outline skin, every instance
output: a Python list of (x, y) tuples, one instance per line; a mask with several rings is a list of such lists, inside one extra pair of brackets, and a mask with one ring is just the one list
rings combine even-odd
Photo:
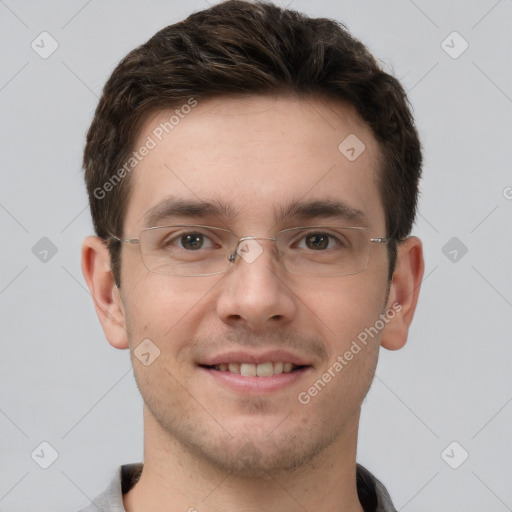
[[(372, 244), (368, 269), (356, 275), (324, 278), (287, 274), (276, 258), (271, 241), (260, 241), (263, 252), (252, 264), (240, 259), (226, 274), (203, 277), (164, 276), (146, 270), (136, 245), (122, 245), (121, 290), (114, 285), (107, 248), (97, 237), (87, 237), (82, 248), (82, 268), (107, 339), (113, 347), (131, 350), (135, 376), (144, 401), (144, 469), (138, 484), (123, 497), (127, 512), (198, 510), (202, 511), (281, 510), (363, 511), (357, 497), (355, 475), (357, 436), (361, 404), (373, 379), (380, 346), (393, 351), (404, 346), (415, 309), (424, 268), (421, 241), (414, 236), (401, 243), (393, 279), (387, 282), (388, 258), (385, 244)], [(180, 218), (175, 221), (223, 226), (243, 236), (272, 237), (278, 230), (305, 224), (295, 217), (277, 223), (272, 208), (300, 200), (336, 199), (362, 211), (367, 217), (370, 237), (385, 236), (385, 217), (376, 182), (381, 155), (373, 134), (349, 105), (320, 97), (256, 96), (202, 101), (132, 171), (132, 187), (122, 237), (136, 238), (143, 227), (144, 213), (167, 196), (198, 200), (224, 200), (238, 213), (235, 217)], [(196, 365), (206, 357), (230, 350), (262, 351), (281, 347), (305, 358), (311, 366), (306, 373), (290, 385), (271, 393), (244, 395), (219, 383)], [(396, 302), (402, 309), (306, 406), (297, 400), (349, 347), (358, 334), (374, 324)], [(337, 146), (350, 134), (356, 134), (367, 148), (353, 163), (340, 153)], [(160, 356), (148, 367), (133, 356), (133, 350), (147, 337), (159, 348)], [(139, 133), (138, 147), (171, 112), (163, 111), (146, 120)]]

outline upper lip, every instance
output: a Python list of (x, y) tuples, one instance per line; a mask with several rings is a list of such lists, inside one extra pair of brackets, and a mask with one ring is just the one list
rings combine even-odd
[(271, 350), (263, 352), (255, 353), (244, 351), (231, 351), (204, 358), (199, 361), (199, 365), (206, 366), (213, 366), (224, 363), (246, 363), (259, 364), (269, 362), (288, 362), (298, 366), (307, 366), (311, 365), (311, 362), (300, 356), (287, 351), (285, 350), (279, 349), (277, 350)]

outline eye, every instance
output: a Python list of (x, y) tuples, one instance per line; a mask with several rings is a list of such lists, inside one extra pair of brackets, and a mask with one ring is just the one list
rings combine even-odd
[(305, 248), (310, 249), (316, 251), (321, 251), (334, 248), (336, 245), (340, 245), (340, 242), (332, 235), (328, 233), (324, 232), (311, 232), (302, 237), (301, 241), (298, 245), (299, 248)]
[(190, 250), (197, 250), (202, 248), (205, 242), (206, 237), (200, 233), (188, 233), (181, 236), (180, 241), (183, 248)]
[(188, 251), (195, 251), (206, 248), (211, 248), (213, 245), (211, 239), (203, 233), (194, 231), (195, 232), (174, 233), (166, 237), (161, 244), (162, 247), (168, 249), (184, 249)]

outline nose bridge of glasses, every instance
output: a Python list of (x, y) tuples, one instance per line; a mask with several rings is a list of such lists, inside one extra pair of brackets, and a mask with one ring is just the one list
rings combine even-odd
[(229, 257), (229, 262), (234, 262), (236, 259), (236, 255), (238, 255), (248, 263), (252, 263), (263, 253), (264, 249), (262, 245), (257, 240), (266, 240), (275, 242), (278, 240), (274, 237), (245, 236), (238, 239), (235, 247)]

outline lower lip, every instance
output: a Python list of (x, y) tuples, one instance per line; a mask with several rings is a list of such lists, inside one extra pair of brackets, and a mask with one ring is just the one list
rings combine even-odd
[(220, 371), (202, 367), (198, 368), (205, 372), (218, 382), (236, 391), (248, 394), (269, 393), (283, 389), (291, 385), (306, 375), (310, 371), (311, 367), (306, 367), (298, 369), (289, 373), (283, 373), (266, 377), (248, 377), (226, 371)]

